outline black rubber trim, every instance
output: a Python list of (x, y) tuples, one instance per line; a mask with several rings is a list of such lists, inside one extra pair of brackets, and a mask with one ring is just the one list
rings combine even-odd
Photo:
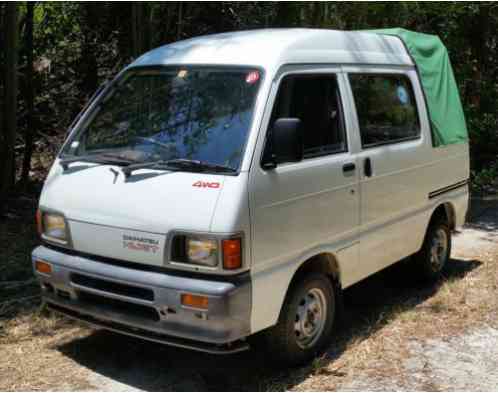
[(141, 305), (117, 299), (109, 298), (110, 297), (96, 295), (82, 290), (77, 291), (78, 300), (84, 303), (87, 303), (105, 310), (122, 313), (150, 322), (159, 322), (160, 318), (157, 310), (153, 307)]
[(433, 191), (429, 194), (429, 199), (431, 199), (438, 196), (443, 194), (454, 190), (468, 185), (469, 181), (468, 179), (463, 181), (462, 181), (446, 187)]
[(175, 270), (170, 268), (158, 266), (147, 265), (139, 263), (120, 260), (112, 258), (99, 256), (57, 246), (43, 241), (43, 246), (54, 251), (73, 256), (77, 256), (97, 262), (122, 267), (139, 271), (153, 272), (158, 273), (165, 274), (172, 276), (198, 279), (231, 283), (236, 285), (245, 283), (251, 280), (249, 271), (247, 271), (236, 274), (230, 275), (211, 274), (196, 272)]
[(370, 144), (362, 144), (362, 150), (367, 150), (373, 148), (396, 144), (413, 141), (420, 140), (422, 135), (421, 133), (417, 134), (419, 135), (396, 139), (385, 141), (378, 142)]
[(76, 320), (84, 322), (95, 327), (100, 328), (158, 343), (214, 354), (231, 354), (247, 350), (250, 346), (244, 341), (238, 341), (228, 345), (222, 345), (208, 344), (186, 339), (161, 334), (141, 329), (130, 327), (124, 324), (108, 321), (101, 320), (89, 315), (80, 313), (76, 311), (51, 302), (47, 301), (48, 308), (54, 311)]
[(154, 292), (150, 289), (116, 282), (94, 277), (78, 273), (73, 273), (69, 276), (71, 277), (71, 282), (83, 287), (120, 295), (143, 300), (152, 301), (154, 300)]

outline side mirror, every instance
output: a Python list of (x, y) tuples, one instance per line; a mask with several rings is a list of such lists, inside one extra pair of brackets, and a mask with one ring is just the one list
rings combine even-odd
[(279, 164), (289, 162), (300, 162), (303, 158), (303, 148), (302, 123), (300, 119), (296, 118), (278, 118), (275, 122), (270, 132), (269, 146), (268, 146), (263, 165), (265, 169), (273, 169)]

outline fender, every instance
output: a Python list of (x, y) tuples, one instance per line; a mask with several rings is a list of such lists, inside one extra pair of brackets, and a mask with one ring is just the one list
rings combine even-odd
[(286, 295), (293, 278), (300, 267), (305, 263), (314, 257), (325, 254), (330, 255), (335, 261), (335, 268), (338, 282), (341, 287), (348, 283), (343, 281), (343, 274), (354, 269), (357, 261), (352, 255), (357, 255), (357, 243), (348, 244), (343, 240), (333, 248), (328, 245), (323, 245), (312, 248), (298, 255), (292, 256), (280, 261), (279, 263), (272, 262), (259, 267), (260, 268), (252, 271), (251, 276), (253, 284), (253, 302), (251, 320), (251, 330), (253, 333), (267, 328), (276, 324)]

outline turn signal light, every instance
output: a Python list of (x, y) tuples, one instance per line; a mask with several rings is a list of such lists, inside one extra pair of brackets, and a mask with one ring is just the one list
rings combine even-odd
[(223, 265), (224, 269), (231, 270), (237, 269), (242, 267), (241, 239), (239, 238), (237, 239), (231, 239), (223, 240), (222, 244), (223, 246)]
[(35, 268), (37, 272), (47, 275), (50, 275), (52, 272), (52, 268), (50, 264), (46, 262), (40, 260), (36, 260), (35, 263)]
[(208, 302), (208, 297), (204, 296), (197, 295), (185, 293), (181, 295), (181, 304), (184, 306), (200, 309), (203, 309), (207, 310), (209, 301)]

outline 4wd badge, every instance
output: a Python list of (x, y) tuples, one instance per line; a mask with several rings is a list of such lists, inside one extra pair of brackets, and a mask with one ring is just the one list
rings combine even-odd
[(213, 182), (197, 181), (192, 185), (193, 187), (206, 188), (220, 188), (220, 183), (218, 182)]

